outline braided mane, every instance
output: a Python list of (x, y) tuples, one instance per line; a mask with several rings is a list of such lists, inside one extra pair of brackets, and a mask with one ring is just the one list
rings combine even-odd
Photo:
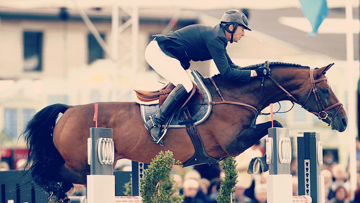
[[(270, 69), (275, 68), (290, 68), (295, 67), (308, 69), (311, 67), (305, 66), (303, 66), (299, 64), (290, 63), (282, 62), (271, 62), (270, 61), (269, 66)], [(264, 63), (260, 63), (258, 64), (242, 67), (240, 67), (240, 69), (245, 70), (254, 70), (264, 65)], [(218, 75), (214, 75), (214, 77), (221, 77), (220, 74), (216, 74)]]
[[(281, 62), (270, 62), (269, 66), (270, 68), (274, 68), (274, 66), (280, 67), (279, 66), (283, 68), (286, 67), (295, 67), (308, 68), (310, 67), (300, 65), (300, 64), (289, 63)], [(257, 64), (244, 67), (240, 68), (242, 69), (247, 70), (252, 70), (256, 69), (264, 64), (265, 63), (261, 63)]]

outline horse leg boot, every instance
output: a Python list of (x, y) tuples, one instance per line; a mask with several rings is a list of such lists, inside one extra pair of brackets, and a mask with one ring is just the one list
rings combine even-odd
[(161, 106), (158, 112), (150, 117), (150, 120), (145, 123), (145, 126), (148, 128), (153, 139), (152, 141), (163, 146), (164, 144), (162, 140), (160, 140), (162, 136), (163, 132), (163, 125), (168, 121), (169, 117), (177, 111), (184, 103), (187, 98), (188, 94), (186, 90), (183, 85), (179, 84), (172, 90)]

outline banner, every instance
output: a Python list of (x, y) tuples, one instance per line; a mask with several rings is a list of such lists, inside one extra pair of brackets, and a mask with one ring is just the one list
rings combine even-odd
[(316, 35), (319, 27), (328, 14), (328, 8), (326, 0), (299, 0), (305, 17), (308, 19), (312, 27), (312, 32), (307, 35), (308, 37), (312, 37)]

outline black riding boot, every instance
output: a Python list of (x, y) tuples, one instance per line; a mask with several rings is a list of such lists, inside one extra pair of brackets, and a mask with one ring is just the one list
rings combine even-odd
[(154, 142), (161, 145), (162, 146), (164, 145), (162, 140), (160, 140), (161, 137), (163, 133), (163, 126), (168, 120), (171, 115), (181, 107), (187, 98), (188, 94), (186, 90), (183, 86), (184, 85), (179, 84), (172, 90), (161, 106), (158, 112), (150, 117), (150, 120), (145, 123), (145, 125), (149, 130)]

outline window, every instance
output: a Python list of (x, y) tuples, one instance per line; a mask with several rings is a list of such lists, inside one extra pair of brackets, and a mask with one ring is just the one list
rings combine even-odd
[(23, 33), (24, 53), (24, 66), (23, 64), (24, 71), (42, 71), (42, 53), (43, 33), (41, 32), (30, 32), (26, 31)]
[(17, 136), (17, 109), (11, 108), (5, 108), (4, 111), (4, 132), (14, 138), (18, 137)]
[(23, 129), (25, 129), (28, 123), (32, 118), (35, 114), (35, 109), (23, 109)]
[[(104, 57), (104, 52), (103, 50), (97, 41), (93, 34), (88, 34), (88, 38), (87, 36), (88, 42), (88, 64), (90, 64), (96, 60), (99, 59), (103, 59)], [(105, 40), (105, 34), (100, 34), (101, 38)]]

